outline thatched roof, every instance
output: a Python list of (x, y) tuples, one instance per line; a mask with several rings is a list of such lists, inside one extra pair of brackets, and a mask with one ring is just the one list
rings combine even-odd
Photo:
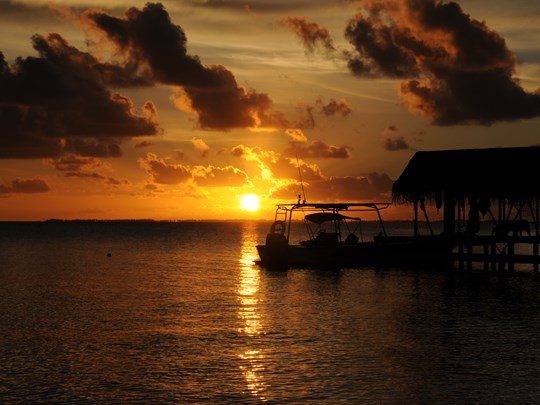
[(393, 184), (393, 200), (400, 202), (409, 202), (415, 199), (423, 198), (429, 201), (438, 200), (445, 192), (450, 193), (458, 197), (468, 197), (509, 199), (514, 200), (540, 196), (540, 147), (522, 147), (514, 148), (474, 149), (417, 152), (413, 157), (399, 178)]

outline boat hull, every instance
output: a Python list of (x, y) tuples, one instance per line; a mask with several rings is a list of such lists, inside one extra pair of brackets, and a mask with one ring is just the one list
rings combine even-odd
[(404, 267), (451, 266), (451, 248), (444, 239), (435, 237), (425, 238), (391, 238), (375, 238), (373, 242), (348, 245), (342, 244), (326, 246), (316, 245), (284, 245), (277, 247), (265, 245), (258, 245), (257, 249), (260, 257), (260, 264), (267, 267), (340, 267), (381, 266)]

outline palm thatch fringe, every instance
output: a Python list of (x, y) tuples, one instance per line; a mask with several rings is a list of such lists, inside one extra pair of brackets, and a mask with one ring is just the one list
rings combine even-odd
[(439, 207), (444, 195), (450, 195), (457, 198), (494, 199), (516, 201), (540, 197), (540, 145), (531, 147), (476, 149), (433, 151), (422, 151), (415, 154), (401, 175), (394, 183), (392, 192), (393, 200), (399, 203), (407, 203), (424, 200), (430, 202), (435, 202)]

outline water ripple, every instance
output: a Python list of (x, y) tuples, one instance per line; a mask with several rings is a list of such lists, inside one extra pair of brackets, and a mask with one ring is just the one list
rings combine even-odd
[(540, 372), (540, 286), (529, 273), (507, 276), (461, 273), (448, 274), (393, 270), (355, 269), (328, 272), (300, 269), (272, 273), (255, 265), (255, 244), (264, 237), (268, 223), (201, 223), (95, 224), (77, 228), (75, 224), (47, 228), (42, 224), (27, 224), (13, 229), (1, 228), (0, 315), (2, 330), (0, 337), (0, 402), (13, 404), (42, 403), (166, 404), (189, 403), (320, 403), (339, 404), (362, 403), (539, 403), (540, 389), (537, 383)]

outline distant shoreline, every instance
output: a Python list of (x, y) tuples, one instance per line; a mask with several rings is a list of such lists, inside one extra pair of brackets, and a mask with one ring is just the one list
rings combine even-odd
[[(51, 218), (53, 219), (39, 220), (0, 220), (0, 223), (66, 223), (97, 222), (136, 223), (170, 223), (193, 222), (253, 222), (270, 223), (274, 220), (264, 219), (251, 219), (247, 218), (227, 219), (182, 219), (170, 220), (162, 219), (164, 220), (156, 219), (61, 219)], [(400, 220), (385, 220), (384, 223), (412, 223), (414, 220), (405, 219)], [(366, 219), (361, 222), (374, 223), (378, 223), (378, 220), (368, 220)], [(439, 223), (443, 223), (442, 219), (435, 221), (431, 221), (432, 224)], [(293, 222), (298, 223), (303, 222), (303, 220), (299, 219), (297, 220), (293, 220)], [(419, 221), (419, 223), (427, 223), (426, 221)], [(488, 221), (481, 221), (487, 223)]]

